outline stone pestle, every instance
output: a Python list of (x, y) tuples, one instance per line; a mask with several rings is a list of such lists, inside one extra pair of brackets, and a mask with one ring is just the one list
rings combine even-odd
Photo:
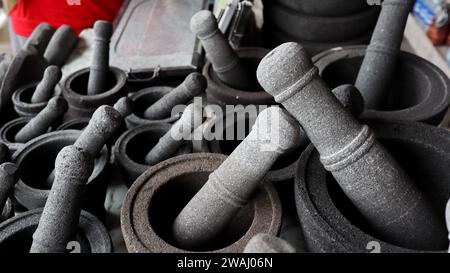
[(83, 131), (80, 136), (74, 144), (74, 146), (79, 147), (83, 149), (90, 154), (95, 158), (104, 145), (111, 136), (117, 131), (121, 124), (123, 119), (121, 114), (111, 106), (104, 105), (97, 109), (94, 113), (87, 127)]
[(76, 46), (78, 42), (78, 36), (74, 30), (70, 26), (66, 25), (62, 25), (56, 30), (49, 43), (43, 55), (43, 56), (49, 65), (55, 65), (59, 67), (63, 66)]
[(30, 253), (64, 253), (68, 242), (73, 239), (77, 228), (82, 207), (83, 197), (88, 179), (94, 167), (94, 160), (90, 153), (81, 148), (72, 145), (65, 147), (59, 152), (55, 162), (55, 179), (37, 228), (33, 235), (33, 240)]
[(106, 87), (109, 70), (109, 46), (110, 40), (113, 30), (112, 24), (110, 22), (99, 20), (94, 25), (94, 30), (95, 36), (89, 77), (88, 84), (87, 95), (96, 95), (106, 91)]
[(207, 83), (205, 78), (199, 72), (195, 72), (188, 75), (184, 81), (177, 87), (147, 108), (144, 113), (144, 118), (151, 120), (159, 120), (171, 115), (170, 114), (174, 106), (186, 103), (192, 99), (196, 96), (199, 95), (205, 91)]
[(192, 103), (186, 107), (183, 113), (180, 118), (171, 128), (168, 132), (161, 137), (156, 145), (149, 151), (145, 157), (146, 164), (150, 165), (154, 165), (166, 159), (172, 155), (181, 147), (183, 143), (186, 138), (192, 138), (191, 134), (194, 129), (198, 127), (202, 124), (203, 110), (202, 106), (196, 103)]
[(31, 103), (39, 103), (47, 101), (53, 96), (55, 88), (62, 76), (62, 73), (59, 67), (53, 65), (48, 67), (47, 67), (45, 71), (42, 79), (36, 87), (34, 92), (31, 98)]
[(384, 239), (403, 246), (418, 248), (429, 248), (441, 242), (445, 231), (440, 223), (439, 218), (426, 199), (397, 162), (376, 139), (369, 127), (360, 123), (347, 111), (341, 105), (318, 74), (318, 69), (313, 64), (303, 48), (298, 43), (285, 43), (271, 51), (261, 62), (257, 71), (257, 76), (260, 83), (267, 92), (273, 95), (276, 101), (281, 104), (297, 119), (320, 154), (323, 165), (334, 177), (349, 198), (369, 222), (374, 230)]
[[(95, 159), (102, 148), (111, 136), (113, 136), (119, 128), (123, 120), (122, 115), (111, 106), (104, 105), (98, 108), (94, 113), (88, 124), (77, 139), (73, 145), (82, 149), (89, 154)], [(50, 187), (54, 182), (56, 169), (54, 169), (48, 176), (46, 180), (46, 185)]]
[(180, 246), (187, 248), (202, 246), (215, 239), (241, 208), (245, 205), (279, 156), (295, 148), (299, 142), (299, 124), (287, 112), (278, 107), (272, 107), (266, 109), (259, 114), (250, 133), (231, 154), (210, 176), (206, 183), (189, 202), (183, 209), (176, 218), (173, 227), (174, 238)]
[(23, 47), (23, 49), (31, 51), (36, 53), (41, 56), (43, 56), (47, 47), (48, 47), (50, 41), (55, 32), (55, 30), (53, 27), (46, 23), (40, 23), (33, 31), (29, 37), (28, 38)]
[(53, 122), (62, 116), (67, 110), (67, 103), (64, 98), (60, 97), (55, 97), (50, 99), (46, 107), (28, 122), (15, 136), (15, 142), (24, 143), (46, 132)]
[(222, 32), (218, 28), (217, 20), (211, 12), (207, 10), (203, 10), (196, 13), (191, 19), (190, 26), (193, 33), (197, 36), (206, 52), (208, 58), (212, 65), (214, 70), (221, 81), (230, 86), (237, 89), (250, 90), (255, 86), (251, 76), (242, 62), (234, 50), (230, 45)]
[(413, 0), (384, 0), (379, 18), (358, 74), (355, 85), (361, 92), (368, 109), (379, 109), (383, 107), (388, 95), (390, 81), (394, 74), (399, 54), (407, 19), (415, 1)]

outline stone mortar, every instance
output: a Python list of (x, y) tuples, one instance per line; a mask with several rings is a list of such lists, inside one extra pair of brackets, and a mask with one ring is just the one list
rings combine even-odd
[(142, 89), (135, 93), (129, 96), (133, 102), (133, 112), (125, 118), (127, 129), (130, 129), (142, 125), (160, 123), (171, 123), (177, 120), (180, 116), (170, 117), (165, 117), (161, 119), (155, 120), (149, 120), (144, 117), (144, 112), (147, 108), (160, 99), (171, 92), (175, 88), (167, 86), (156, 86)]
[[(13, 253), (28, 253), (32, 242), (32, 236), (38, 225), (42, 212), (42, 208), (20, 214), (0, 224), (0, 253), (10, 254)], [(81, 249), (81, 253), (112, 253), (112, 245), (110, 236), (105, 226), (93, 215), (85, 211), (81, 211), (81, 213), (77, 233), (74, 240), (80, 243)], [(66, 250), (69, 252), (70, 248)]]
[(24, 146), (25, 143), (21, 143), (15, 142), (15, 136), (20, 129), (24, 127), (31, 119), (30, 117), (23, 117), (21, 118), (17, 118), (10, 121), (4, 125), (0, 129), (0, 141), (6, 145), (11, 152), (11, 154), (12, 154)]
[(106, 91), (96, 95), (87, 95), (87, 86), (90, 68), (85, 68), (77, 71), (68, 76), (62, 83), (62, 94), (69, 104), (69, 110), (66, 116), (66, 120), (82, 117), (90, 117), (97, 108), (103, 105), (113, 105), (117, 100), (126, 95), (126, 86), (127, 76), (125, 72), (115, 67), (110, 67), (107, 79)]
[(94, 168), (94, 159), (90, 152), (76, 146), (72, 145), (65, 147), (59, 152), (55, 161), (55, 178), (45, 205), (37, 228), (32, 236), (33, 240), (29, 253), (64, 253), (68, 244), (76, 233), (82, 208), (83, 199), (85, 192), (88, 179)]
[[(16, 152), (13, 156), (13, 161), (17, 164), (20, 174), (20, 178), (15, 187), (14, 196), (19, 204), (29, 210), (37, 208), (43, 207), (49, 194), (49, 186), (47, 183), (47, 178), (54, 168), (54, 164), (56, 156), (63, 147), (74, 144), (80, 135), (82, 131), (74, 130), (65, 130), (63, 131), (57, 131), (45, 134), (30, 141), (21, 150)], [(104, 203), (109, 172), (109, 152), (108, 147), (104, 146), (95, 161), (95, 166), (93, 171), (88, 180), (86, 192), (86, 202), (82, 208), (92, 213), (102, 220), (104, 217)]]
[[(119, 137), (114, 146), (113, 151), (116, 164), (123, 175), (129, 187), (140, 175), (146, 171), (149, 167), (145, 162), (144, 157), (157, 142), (164, 135), (170, 130), (171, 125), (167, 123), (158, 123), (151, 125), (144, 125), (133, 128), (127, 131)], [(184, 145), (178, 152), (181, 153), (190, 153), (192, 149), (185, 149)]]
[(130, 253), (149, 252), (157, 253), (164, 252), (172, 253), (203, 252), (230, 253), (240, 253), (251, 238), (258, 233), (277, 234), (281, 221), (281, 206), (277, 193), (271, 184), (265, 183), (255, 192), (250, 203), (244, 207), (221, 236), (206, 247), (195, 249), (184, 249), (176, 244), (171, 233), (171, 229), (175, 218), (181, 210), (204, 184), (208, 178), (209, 174), (219, 167), (227, 157), (219, 154), (197, 153), (174, 157), (150, 168), (134, 182), (127, 194), (121, 210), (121, 226), (127, 248)]
[[(382, 253), (437, 251), (445, 252), (449, 245), (446, 236), (442, 236), (439, 242), (427, 248), (406, 248), (392, 242), (375, 231), (345, 195), (333, 177), (323, 167), (319, 160), (319, 155), (311, 144), (302, 155), (300, 159), (296, 175), (295, 186), (295, 195), (297, 210), (309, 251), (314, 252), (337, 252), (341, 253), (358, 252), (371, 252), (368, 243), (374, 241), (380, 244)], [(450, 134), (444, 130), (420, 123), (401, 121), (390, 121), (370, 120), (369, 124), (378, 138), (415, 180), (414, 183), (418, 185), (432, 202), (433, 207), (438, 213), (438, 220), (441, 226), (445, 227), (444, 212), (450, 191), (449, 179), (450, 173), (446, 167), (450, 160)]]
[[(438, 68), (426, 60), (417, 56), (404, 52), (400, 52), (396, 69), (394, 73), (389, 91), (390, 96), (383, 108), (375, 109), (366, 109), (360, 116), (360, 118), (367, 119), (378, 119), (401, 120), (419, 121), (435, 125), (439, 124), (450, 104), (450, 81), (446, 75)], [(319, 69), (319, 73), (328, 85), (333, 88), (343, 84), (354, 84), (361, 64), (366, 51), (367, 46), (348, 46), (350, 47), (336, 48), (317, 55), (313, 58), (314, 63)]]
[(245, 206), (257, 187), (276, 160), (283, 154), (297, 147), (300, 137), (300, 128), (296, 120), (285, 111), (278, 107), (272, 107), (262, 111), (258, 116), (251, 132), (220, 166), (211, 174), (205, 184), (181, 211), (175, 220), (173, 228), (173, 236), (177, 243), (186, 248), (200, 247), (215, 239), (235, 216), (240, 209)]

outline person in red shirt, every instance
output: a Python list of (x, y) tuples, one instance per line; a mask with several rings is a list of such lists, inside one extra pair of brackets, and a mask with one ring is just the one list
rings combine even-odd
[(10, 31), (13, 48), (13, 52), (17, 52), (22, 46), (26, 39), (40, 23), (45, 22), (56, 28), (64, 24), (71, 26), (78, 34), (84, 29), (92, 27), (97, 20), (104, 20), (112, 22), (117, 16), (125, 0), (3, 0), (6, 7), (9, 12), (11, 26)]

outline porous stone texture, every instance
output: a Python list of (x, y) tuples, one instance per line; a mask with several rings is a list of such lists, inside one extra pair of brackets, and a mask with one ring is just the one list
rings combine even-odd
[[(382, 253), (421, 252), (446, 252), (448, 248), (448, 241), (447, 234), (441, 234), (433, 245), (416, 244), (419, 237), (412, 238), (408, 245), (416, 245), (409, 247), (397, 244), (373, 228), (368, 219), (361, 214), (344, 192), (337, 181), (324, 168), (320, 160), (320, 155), (311, 144), (300, 157), (295, 180), (295, 196), (297, 211), (309, 251), (325, 253), (367, 253), (378, 250)], [(419, 187), (431, 203), (434, 211), (439, 212), (435, 220), (445, 229), (444, 212), (450, 191), (449, 183), (450, 173), (447, 167), (450, 161), (450, 136), (448, 131), (418, 122), (369, 120), (368, 124), (373, 130), (377, 138), (400, 163), (414, 179), (413, 183)], [(379, 244), (379, 248), (370, 247)]]
[(62, 76), (62, 73), (59, 67), (54, 65), (47, 67), (45, 71), (42, 79), (36, 87), (34, 92), (31, 98), (31, 102), (32, 104), (44, 102), (49, 100), (53, 96), (55, 88), (57, 84), (60, 80)]
[(24, 143), (46, 132), (53, 122), (62, 117), (62, 116), (66, 111), (68, 107), (66, 100), (63, 98), (58, 96), (51, 99), (50, 100), (45, 108), (38, 114), (29, 121), (15, 136), (15, 142)]
[(173, 235), (178, 244), (186, 248), (203, 245), (212, 240), (222, 231), (241, 208), (245, 206), (257, 187), (271, 167), (280, 155), (294, 149), (298, 145), (300, 133), (298, 123), (285, 111), (277, 107), (270, 107), (260, 113), (251, 132), (221, 165), (218, 169), (213, 172), (206, 183), (182, 210), (175, 220), (173, 227)]
[(60, 253), (65, 251), (68, 242), (75, 234), (81, 211), (81, 207), (87, 181), (92, 172), (94, 165), (93, 158), (90, 153), (76, 146), (67, 146), (62, 149), (58, 155), (55, 162), (55, 179), (37, 228), (33, 236), (33, 242), (30, 251), (32, 253)]
[(361, 92), (367, 108), (372, 109), (376, 109), (383, 106), (387, 97), (388, 85), (394, 74), (396, 66), (404, 31), (409, 13), (415, 2), (414, 0), (386, 0), (383, 1), (380, 15), (358, 75), (355, 85)]
[(116, 131), (120, 126), (123, 119), (121, 114), (111, 106), (104, 105), (98, 108), (94, 113), (88, 125), (74, 144), (74, 146), (81, 148), (92, 155), (94, 157), (97, 155), (103, 146), (107, 141)]
[(17, 172), (17, 166), (13, 163), (11, 163), (7, 162), (0, 165), (0, 213), (1, 215), (3, 211), (9, 195), (14, 186), (18, 179)]
[(78, 36), (74, 30), (70, 26), (66, 25), (62, 25), (56, 30), (48, 44), (47, 48), (43, 55), (49, 65), (63, 66), (76, 46), (78, 42)]
[(202, 124), (203, 112), (202, 106), (194, 103), (187, 106), (184, 111), (180, 118), (165, 135), (161, 137), (156, 145), (149, 151), (145, 157), (145, 162), (149, 165), (153, 165), (158, 163), (166, 159), (172, 155), (180, 148), (187, 137), (191, 137), (191, 132), (196, 128)]
[(117, 110), (121, 115), (124, 118), (130, 114), (132, 113), (133, 105), (133, 104), (132, 100), (128, 97), (127, 96), (119, 99), (113, 106), (113, 108)]
[(106, 83), (109, 70), (109, 46), (110, 40), (113, 30), (112, 24), (110, 22), (99, 20), (94, 25), (95, 38), (93, 47), (94, 47), (91, 64), (87, 92), (88, 95), (95, 95), (107, 91), (106, 88), (107, 83)]
[(277, 102), (281, 103), (299, 122), (314, 145), (321, 155), (320, 159), (326, 169), (331, 172), (350, 200), (369, 221), (373, 229), (391, 241), (404, 246), (426, 247), (436, 244), (444, 231), (436, 219), (436, 211), (432, 209), (428, 201), (413, 183), (408, 175), (395, 160), (376, 139), (368, 126), (360, 124), (339, 102), (331, 93), (327, 85), (318, 75), (318, 69), (314, 66), (302, 47), (296, 43), (286, 43), (276, 48), (263, 59), (258, 67), (257, 76), (260, 83), (268, 93), (272, 94)]
[(144, 118), (151, 120), (159, 120), (171, 115), (172, 110), (174, 106), (186, 103), (195, 97), (201, 94), (205, 91), (207, 83), (205, 78), (199, 72), (195, 72), (188, 75), (184, 81), (179, 86), (147, 108), (144, 113)]
[(212, 65), (214, 70), (221, 81), (234, 88), (246, 90), (251, 90), (253, 85), (252, 78), (241, 62), (237, 54), (229, 44), (228, 41), (222, 32), (218, 29), (218, 25), (215, 17), (209, 10), (203, 10), (196, 13), (191, 19), (190, 26), (193, 33), (197, 36), (206, 52), (208, 58)]
[(294, 247), (284, 240), (280, 238), (270, 234), (259, 233), (254, 236), (248, 243), (244, 249), (243, 253), (294, 253), (296, 252)]
[(177, 244), (170, 231), (176, 216), (208, 179), (208, 175), (218, 168), (226, 158), (226, 155), (203, 153), (190, 154), (178, 156), (164, 161), (150, 168), (135, 181), (128, 191), (122, 206), (121, 217), (121, 223), (122, 231), (128, 251), (132, 253), (152, 252), (157, 253), (178, 253), (201, 252), (230, 253), (241, 253), (248, 242), (253, 236), (259, 233), (267, 233), (276, 235), (279, 229), (282, 215), (280, 201), (276, 192), (271, 183), (261, 183), (249, 202), (239, 213), (229, 226), (225, 228), (219, 237), (200, 248), (187, 249)]

